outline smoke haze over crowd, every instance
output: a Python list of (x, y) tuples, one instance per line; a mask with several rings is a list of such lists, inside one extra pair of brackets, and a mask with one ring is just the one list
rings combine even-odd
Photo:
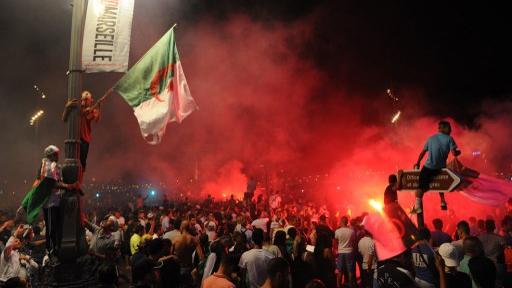
[[(502, 69), (511, 60), (492, 55), (479, 45), (457, 57), (453, 55), (465, 44), (488, 41), (486, 32), (469, 26), (470, 36), (446, 43), (446, 51), (427, 43), (443, 26), (437, 22), (430, 30), (426, 30), (428, 19), (422, 18), (407, 26), (418, 7), (386, 7), (401, 20), (392, 20), (376, 12), (363, 13), (367, 7), (334, 4), (327, 1), (273, 4), (269, 1), (238, 3), (227, 9), (208, 1), (200, 8), (201, 1), (136, 1), (130, 58), (131, 66), (177, 21), (177, 40), (184, 71), (199, 108), (180, 125), (169, 125), (162, 143), (157, 146), (147, 145), (142, 138), (131, 108), (115, 93), (105, 102), (101, 122), (94, 126), (86, 181), (107, 182), (120, 179), (125, 182), (163, 182), (171, 185), (197, 177), (203, 193), (242, 195), (247, 175), (284, 170), (290, 177), (317, 174), (328, 175), (320, 189), (310, 192), (340, 208), (351, 204), (364, 211), (367, 198), (381, 198), (388, 175), (398, 170), (411, 168), (427, 137), (435, 132), (439, 119), (451, 119), (454, 125), (454, 137), (463, 153), (461, 160), (466, 164), (490, 174), (512, 171), (510, 77)], [(16, 192), (19, 199), (33, 180), (42, 149), (49, 144), (64, 145), (65, 125), (58, 120), (65, 103), (70, 21), (70, 8), (58, 1), (26, 1), (32, 8), (28, 12), (15, 1), (6, 1), (1, 13), (13, 12), (0, 19), (1, 35), (4, 39), (0, 58), (5, 65), (0, 75), (0, 121), (4, 135), (0, 144), (2, 167), (0, 173), (4, 193)], [(121, 77), (119, 73), (83, 75), (83, 88), (91, 91), (97, 99)], [(46, 112), (36, 134), (28, 124), (29, 116), (40, 107)], [(451, 25), (468, 25), (473, 9), (458, 18), (462, 23), (445, 23), (449, 32)], [(34, 91), (35, 83), (49, 96), (44, 102)], [(391, 124), (391, 117), (398, 110), (403, 111), (397, 124)], [(384, 93), (390, 87), (400, 100), (394, 101)], [(476, 63), (464, 64), (464, 58), (472, 53), (482, 53), (465, 60)], [(489, 42), (487, 50), (504, 43)], [(453, 76), (469, 67), (475, 71)], [(456, 57), (453, 63), (446, 64), (445, 57)], [(479, 85), (472, 81), (481, 76)], [(15, 26), (6, 23), (23, 22)]]

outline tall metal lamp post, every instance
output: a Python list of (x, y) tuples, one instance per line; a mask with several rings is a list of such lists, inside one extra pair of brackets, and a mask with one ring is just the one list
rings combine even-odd
[[(61, 237), (60, 247), (57, 252), (58, 259), (60, 264), (45, 275), (45, 283), (47, 287), (86, 287), (89, 276), (87, 272), (87, 268), (79, 264), (80, 257), (86, 254), (87, 248), (85, 237), (84, 228), (81, 222), (80, 196), (78, 190), (72, 191), (65, 191), (60, 202), (60, 207), (62, 223), (62, 227), (57, 227), (62, 230)], [(73, 4), (70, 51), (70, 55), (68, 75), (68, 101), (80, 98), (81, 86), (81, 75), (82, 71), (81, 62), (82, 39), (86, 0), (74, 0)], [(79, 109), (71, 109), (68, 119), (67, 127), (68, 131), (64, 152), (65, 159), (62, 171), (63, 181), (70, 184), (78, 181), (82, 172), (79, 160), (79, 129), (80, 113)]]

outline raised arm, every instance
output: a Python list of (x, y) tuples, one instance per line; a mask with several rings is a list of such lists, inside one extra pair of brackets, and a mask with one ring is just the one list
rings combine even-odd
[(93, 223), (86, 220), (83, 224), (84, 224), (85, 228), (86, 228), (93, 233), (97, 233), (100, 229), (101, 228), (97, 225)]
[(148, 234), (153, 235), (154, 233), (155, 226), (156, 222), (155, 219), (151, 219), (150, 221), (149, 219), (150, 227)]

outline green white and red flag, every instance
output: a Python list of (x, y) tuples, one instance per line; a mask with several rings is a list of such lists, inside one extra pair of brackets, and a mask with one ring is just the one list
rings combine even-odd
[(142, 135), (149, 144), (156, 144), (160, 143), (165, 132), (166, 127), (169, 122), (180, 122), (198, 108), (196, 102), (192, 97), (182, 68), (176, 44), (174, 26), (123, 76), (112, 89), (120, 94), (133, 109), (139, 124)]

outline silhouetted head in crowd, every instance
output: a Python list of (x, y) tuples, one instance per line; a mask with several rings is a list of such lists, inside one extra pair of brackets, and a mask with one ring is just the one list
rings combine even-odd
[(394, 174), (392, 174), (388, 176), (388, 183), (391, 185), (396, 184), (398, 181), (398, 179), (396, 175)]
[(480, 218), (477, 222), (478, 232), (480, 233), (485, 231), (485, 220), (481, 219)]
[(246, 235), (243, 233), (239, 231), (235, 231), (233, 234), (233, 240), (235, 243), (236, 244), (245, 244), (247, 241)]
[(280, 230), (276, 232), (274, 238), (274, 242), (273, 244), (277, 246), (286, 246), (286, 232), (281, 230)]
[(327, 220), (327, 218), (323, 213), (319, 218), (319, 223), (322, 224), (326, 224)]
[(264, 234), (263, 230), (259, 228), (255, 228), (252, 234), (252, 240), (255, 245), (261, 247), (263, 243), (264, 238)]
[(296, 238), (297, 234), (297, 229), (293, 227), (292, 227), (288, 229), (287, 233), (290, 238), (290, 239), (294, 240)]
[(182, 221), (180, 218), (176, 218), (173, 222), (173, 228), (176, 230), (180, 230)]
[(459, 221), (456, 227), (457, 229), (457, 234), (459, 238), (459, 239), (463, 239), (468, 236), (470, 236), (470, 228), (468, 222), (464, 221)]
[(138, 236), (142, 236), (144, 233), (144, 228), (141, 224), (137, 224), (134, 228), (133, 231), (134, 233), (140, 235)]
[(452, 130), (450, 122), (443, 120), (438, 123), (438, 131), (441, 133), (445, 134), (450, 135)]
[(435, 218), (432, 223), (433, 223), (434, 228), (438, 231), (442, 231), (443, 227), (443, 221), (441, 219), (437, 218)]
[(340, 219), (340, 223), (341, 227), (345, 227), (348, 226), (349, 220), (347, 216), (342, 216)]
[(485, 221), (485, 228), (487, 233), (493, 233), (495, 232), (496, 226), (494, 221), (495, 220), (489, 219)]
[(190, 233), (190, 222), (186, 220), (184, 221), (182, 221), (180, 227), (180, 232), (183, 233)]
[(274, 258), (269, 261), (267, 267), (267, 274), (268, 276), (267, 281), (270, 281), (270, 287), (277, 288), (290, 287), (289, 282), (290, 270), (288, 262), (284, 259), (279, 257), (278, 258)]

